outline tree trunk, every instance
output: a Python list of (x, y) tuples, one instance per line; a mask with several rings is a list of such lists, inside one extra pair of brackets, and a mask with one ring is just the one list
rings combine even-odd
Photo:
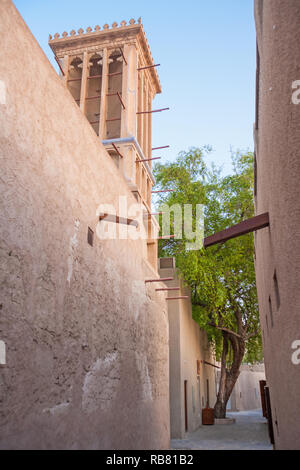
[[(240, 373), (240, 366), (242, 362), (245, 351), (245, 343), (244, 339), (223, 331), (223, 346), (221, 362), (221, 372), (219, 384), (219, 389), (216, 403), (214, 409), (215, 418), (226, 418), (226, 406)], [(230, 370), (227, 370), (226, 366), (226, 362), (228, 351), (228, 342), (231, 343), (233, 351), (233, 361)]]
[(226, 360), (228, 352), (228, 334), (225, 332), (223, 332), (223, 345), (221, 363), (221, 372), (219, 384), (219, 388), (217, 396), (217, 400), (214, 409), (214, 413), (216, 418), (224, 418), (226, 415), (226, 406), (227, 402), (225, 402), (226, 388), (226, 377), (227, 373), (226, 368)]

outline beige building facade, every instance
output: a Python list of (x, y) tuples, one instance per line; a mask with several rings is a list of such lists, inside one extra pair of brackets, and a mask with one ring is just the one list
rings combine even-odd
[(269, 212), (270, 228), (255, 233), (256, 270), (259, 305), (262, 331), (267, 384), (269, 388), (275, 447), (277, 449), (300, 449), (300, 309), (300, 230), (299, 226), (300, 206), (300, 91), (300, 2), (296, 0), (255, 0), (255, 16), (257, 36), (257, 87), (256, 118), (254, 130), (256, 162), (255, 203), (256, 214)]
[(251, 365), (243, 364), (240, 369), (240, 374), (230, 397), (227, 407), (227, 411), (244, 411), (261, 409), (262, 407), (260, 389), (260, 381), (265, 379), (265, 371), (264, 364), (257, 364)]
[(165, 291), (166, 298), (183, 297), (187, 296), (190, 298), (177, 300), (168, 300), (170, 372), (170, 414), (171, 436), (174, 440), (184, 438), (186, 433), (196, 430), (202, 423), (202, 410), (207, 404), (212, 408), (216, 400), (216, 389), (215, 362), (206, 334), (192, 318), (192, 306), (189, 291), (184, 285), (175, 266), (175, 258), (159, 258), (159, 272), (162, 278), (172, 277), (174, 281), (168, 281), (167, 287), (178, 290)]
[[(136, 162), (151, 155), (151, 119), (137, 114), (139, 107), (150, 106), (150, 100), (160, 89), (156, 72), (151, 69), (137, 72), (139, 65), (153, 65), (142, 25), (134, 23), (92, 32), (71, 34), (71, 40), (54, 38), (51, 44), (66, 71), (63, 77), (58, 76), (10, 0), (1, 0), (0, 5), (0, 28), (1, 32), (0, 73), (1, 88), (0, 119), (1, 168), (0, 255), (1, 299), (0, 329), (1, 351), (5, 347), (5, 360), (0, 360), (0, 449), (168, 449), (170, 437), (168, 315), (164, 295), (154, 290), (163, 283), (144, 283), (150, 279), (158, 279), (155, 232), (142, 239), (100, 239), (98, 233), (100, 223), (98, 208), (102, 202), (118, 209), (120, 196), (130, 203), (142, 202), (146, 216), (145, 232), (148, 224), (158, 229), (151, 215), (150, 192), (153, 182), (150, 162)], [(95, 84), (93, 76), (122, 70), (122, 84), (109, 82), (107, 76)], [(127, 110), (124, 110), (119, 98), (106, 96), (115, 85)], [(83, 100), (102, 89), (100, 100)], [(122, 115), (118, 127), (105, 120)], [(129, 139), (115, 144), (100, 140)], [(96, 113), (101, 127), (91, 124)], [(133, 100), (139, 93), (144, 104)], [(114, 52), (117, 46), (122, 48), (121, 56)], [(129, 168), (125, 175), (121, 167), (126, 164)], [(138, 88), (139, 81), (143, 82), (143, 88)], [(149, 94), (141, 95), (144, 88)]]

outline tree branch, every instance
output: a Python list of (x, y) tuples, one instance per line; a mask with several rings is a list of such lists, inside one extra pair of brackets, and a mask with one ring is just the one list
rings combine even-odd
[(235, 336), (241, 339), (245, 339), (241, 335), (231, 330), (224, 327), (221, 327), (217, 325), (214, 323), (209, 323), (209, 325), (214, 327), (222, 331), (226, 332)]
[(259, 334), (259, 330), (256, 330), (256, 331), (248, 335), (247, 335), (245, 339), (247, 340), (258, 335)]

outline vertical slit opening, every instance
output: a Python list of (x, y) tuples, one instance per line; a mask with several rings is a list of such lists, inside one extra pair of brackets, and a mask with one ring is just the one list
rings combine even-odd
[(87, 89), (86, 100), (85, 113), (87, 118), (91, 124), (95, 131), (98, 136), (99, 134), (100, 106), (101, 100), (102, 78), (102, 73), (103, 69), (102, 64), (102, 58), (100, 54), (94, 53), (90, 58), (88, 64), (89, 69), (89, 73), (87, 83)]
[(257, 162), (256, 153), (254, 153), (254, 196), (258, 195), (257, 194)]
[[(143, 111), (142, 106), (143, 99), (142, 94), (143, 73), (139, 73), (138, 76), (138, 97), (137, 108), (137, 112), (141, 112)], [(142, 135), (143, 115), (138, 113), (137, 118), (137, 138), (138, 142), (142, 148)], [(143, 66), (142, 65), (140, 61), (138, 67), (139, 67)]]
[(260, 56), (258, 47), (258, 43), (257, 45), (256, 48), (256, 60), (257, 64), (256, 73), (256, 95), (255, 114), (255, 127), (257, 131), (259, 127), (259, 92), (260, 72)]
[(280, 305), (280, 299), (279, 288), (278, 283), (276, 270), (275, 270), (273, 278), (274, 284), (275, 295), (277, 311), (279, 309)]
[(93, 246), (94, 237), (94, 233), (92, 229), (89, 227), (88, 226), (88, 231), (87, 240), (89, 245), (92, 246)]
[(122, 110), (123, 108), (120, 100), (117, 94), (117, 91), (122, 97), (122, 89), (123, 59), (122, 55), (119, 50), (115, 50), (110, 53), (108, 61), (109, 62), (108, 73), (109, 73), (108, 80), (107, 112), (106, 133), (106, 138), (109, 139), (120, 138), (121, 134), (121, 122)]
[(273, 327), (274, 325), (273, 318), (273, 314), (272, 303), (270, 295), (269, 297), (269, 309), (271, 321), (271, 325)]
[(82, 58), (77, 56), (72, 60), (69, 67), (68, 80), (68, 88), (71, 94), (78, 105), (80, 105), (81, 84), (82, 74), (83, 61)]

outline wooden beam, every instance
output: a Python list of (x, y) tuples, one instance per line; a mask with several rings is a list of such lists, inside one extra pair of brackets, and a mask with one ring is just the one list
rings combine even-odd
[(157, 240), (170, 239), (175, 238), (176, 235), (165, 235), (167, 236), (163, 236), (157, 237)]
[(269, 226), (269, 213), (264, 213), (259, 215), (252, 218), (246, 220), (227, 229), (223, 230), (208, 237), (204, 238), (204, 249), (214, 245), (219, 243), (223, 243), (230, 239), (232, 239), (240, 236)]
[(114, 143), (112, 143), (112, 145), (117, 154), (122, 158), (123, 158), (123, 156), (118, 149)]
[(116, 93), (119, 99), (124, 110), (126, 109), (125, 105), (119, 92)]
[(117, 216), (112, 214), (103, 214), (99, 216), (99, 221), (106, 221), (113, 222), (119, 224), (129, 225), (133, 226), (138, 227), (139, 223), (135, 220)]
[(152, 194), (162, 193), (169, 192), (173, 192), (176, 190), (160, 190), (158, 191), (152, 191)]
[(151, 217), (157, 215), (162, 215), (166, 212), (158, 212), (154, 213), (150, 213), (144, 214), (144, 217)]
[(167, 297), (166, 300), (174, 300), (185, 299), (189, 299), (189, 297), (187, 296), (181, 296), (177, 297)]
[(167, 278), (163, 278), (155, 279), (145, 280), (145, 283), (162, 282), (171, 281), (175, 279), (173, 277), (169, 277)]
[(86, 96), (85, 100), (91, 100), (98, 99), (102, 96), (100, 95), (95, 95), (97, 96), (87, 97)]
[(180, 289), (180, 287), (172, 287), (170, 288), (160, 288), (155, 290), (158, 291), (176, 291), (174, 290), (179, 291)]
[(207, 361), (203, 360), (201, 362), (203, 363), (219, 369), (220, 369), (220, 367)]
[(54, 56), (56, 61), (58, 65), (63, 76), (65, 76), (65, 73), (63, 69), (57, 56), (55, 54)]
[(126, 65), (128, 65), (127, 61), (123, 52), (122, 48), (120, 46), (119, 49), (121, 53), (123, 59)]
[(170, 148), (170, 145), (165, 145), (167, 146), (155, 147), (157, 148), (152, 148), (152, 151), (166, 148)]
[(151, 114), (160, 112), (171, 109), (169, 108), (164, 108), (155, 110), (147, 111), (141, 111), (136, 113), (137, 115), (146, 114)]
[(160, 64), (156, 64), (148, 66), (138, 68), (137, 70), (139, 71), (152, 68), (160, 66)]
[(151, 158), (139, 160), (136, 160), (136, 163), (140, 163), (148, 161), (157, 160), (162, 158), (160, 157), (154, 157), (156, 158)]
[(122, 72), (115, 72), (111, 73), (106, 74), (109, 76), (123, 75), (122, 74)]

